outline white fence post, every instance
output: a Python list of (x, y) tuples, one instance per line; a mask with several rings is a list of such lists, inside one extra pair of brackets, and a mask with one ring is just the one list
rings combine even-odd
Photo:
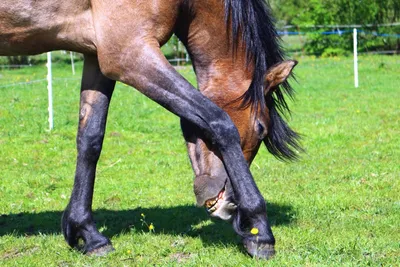
[(355, 88), (358, 88), (359, 86), (358, 68), (358, 50), (357, 45), (358, 47), (357, 34), (357, 30), (358, 29), (354, 28), (353, 33), (353, 39), (354, 57), (354, 78)]
[(70, 56), (72, 69), (72, 74), (75, 75), (75, 71), (74, 58), (73, 52), (70, 52)]
[(48, 52), (47, 55), (47, 65), (48, 73), (47, 77), (48, 87), (48, 107), (49, 119), (48, 117), (49, 125), (49, 129), (52, 130), (54, 125), (53, 122), (53, 108), (52, 89), (52, 69), (51, 52)]

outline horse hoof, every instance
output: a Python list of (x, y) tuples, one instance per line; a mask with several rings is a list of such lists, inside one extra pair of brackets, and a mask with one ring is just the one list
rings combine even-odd
[(269, 259), (275, 255), (275, 252), (274, 245), (269, 244), (265, 243), (258, 243), (253, 240), (244, 240), (243, 242), (246, 250), (252, 257), (262, 259), (268, 260)]
[(115, 250), (114, 249), (112, 245), (105, 245), (105, 246), (98, 248), (95, 249), (91, 251), (87, 252), (86, 251), (86, 255), (91, 256), (96, 256), (98, 257), (105, 256), (111, 252)]

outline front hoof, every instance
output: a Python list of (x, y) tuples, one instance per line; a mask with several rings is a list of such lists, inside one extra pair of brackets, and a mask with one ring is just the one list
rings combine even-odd
[(257, 258), (268, 260), (269, 259), (275, 255), (275, 252), (274, 245), (266, 243), (262, 243), (247, 239), (243, 241), (244, 246), (246, 250), (252, 257)]
[[(111, 243), (109, 239), (101, 234), (97, 229), (92, 219), (90, 214), (86, 216), (82, 215), (78, 216), (72, 216), (68, 209), (63, 213), (62, 224), (62, 231), (66, 240), (70, 247), (78, 250), (87, 255), (94, 255), (101, 256), (105, 255), (111, 251), (114, 250)], [(81, 220), (73, 219), (79, 217)], [(83, 244), (79, 242), (79, 241), (83, 241)]]
[(98, 257), (105, 256), (111, 252), (115, 250), (111, 244), (98, 248), (94, 249), (85, 253), (86, 255), (91, 256), (96, 256)]

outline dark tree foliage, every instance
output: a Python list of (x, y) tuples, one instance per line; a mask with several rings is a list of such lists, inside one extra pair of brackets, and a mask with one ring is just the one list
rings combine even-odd
[(356, 1), (352, 0), (270, 0), (275, 16), (286, 24), (290, 24), (303, 26), (308, 25), (318, 25), (365, 24), (378, 24), (395, 22), (400, 20), (400, 1), (396, 0), (360, 0)]
[(28, 65), (29, 63), (29, 61), (28, 56), (8, 56), (7, 58), (9, 66), (10, 65), (15, 66), (24, 65)]
[[(336, 35), (322, 35), (321, 32), (332, 31), (332, 28), (309, 27), (317, 25), (363, 25), (359, 38), (361, 51), (385, 50), (400, 50), (400, 38), (387, 36), (378, 36), (382, 33), (391, 34), (400, 34), (400, 26), (395, 26), (383, 27), (377, 25), (400, 22), (400, 0), (290, 0), (270, 0), (275, 15), (278, 21), (278, 26), (289, 25), (296, 25), (298, 30), (305, 32), (312, 32), (307, 35), (307, 41), (304, 48), (306, 52), (319, 55), (333, 51), (346, 53), (352, 49), (351, 33), (346, 33), (340, 36)], [(337, 30), (346, 30), (342, 28), (337, 27)]]

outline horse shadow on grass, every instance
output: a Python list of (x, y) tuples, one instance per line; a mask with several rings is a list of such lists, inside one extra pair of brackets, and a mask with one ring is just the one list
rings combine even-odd
[[(97, 225), (104, 235), (111, 238), (118, 235), (131, 234), (131, 230), (138, 232), (149, 232), (147, 226), (143, 222), (143, 218), (147, 224), (152, 223), (155, 227), (155, 234), (164, 234), (178, 236), (200, 237), (204, 245), (212, 245), (216, 243), (229, 244), (238, 244), (240, 241), (238, 237), (234, 232), (230, 223), (215, 219), (210, 222), (210, 217), (204, 209), (189, 205), (182, 205), (168, 208), (162, 207), (140, 208), (125, 210), (115, 210), (101, 209), (94, 211), (94, 217)], [(62, 211), (46, 211), (37, 213), (22, 213), (16, 214), (0, 215), (0, 236), (10, 235), (26, 237), (43, 234), (61, 234), (60, 220), (61, 222)], [(294, 223), (295, 214), (292, 207), (287, 205), (279, 205), (268, 202), (268, 216), (272, 226), (287, 225)]]

